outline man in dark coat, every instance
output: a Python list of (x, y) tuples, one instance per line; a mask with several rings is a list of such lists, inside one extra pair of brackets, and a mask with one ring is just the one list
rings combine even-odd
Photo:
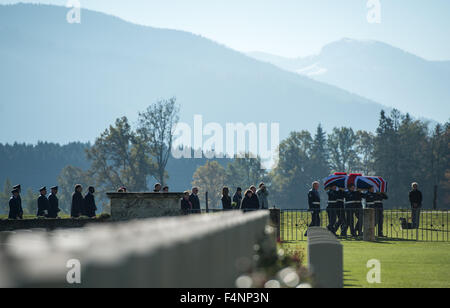
[(59, 206), (59, 201), (57, 197), (58, 189), (57, 185), (53, 187), (51, 187), (51, 193), (48, 198), (49, 203), (48, 218), (57, 218), (60, 211)]
[(37, 202), (38, 204), (37, 218), (38, 217), (46, 217), (48, 213), (49, 207), (49, 202), (46, 196), (47, 195), (47, 191), (46, 187), (43, 187), (39, 190), (40, 194), (40, 195)]
[(11, 193), (12, 193), (12, 195), (9, 201), (9, 209), (10, 207), (8, 218), (13, 220), (22, 219), (22, 218), (20, 215), (20, 210), (19, 195), (19, 191), (18, 189), (14, 189)]
[(22, 219), (23, 219), (23, 215), (22, 200), (20, 195), (21, 193), (21, 185), (19, 184), (20, 185), (15, 185), (13, 188), (13, 190), (18, 190), (18, 195), (19, 193), (18, 197), (19, 203), (19, 218)]
[(193, 186), (191, 195), (189, 196), (189, 200), (192, 206), (192, 210), (191, 208), (192, 213), (197, 213), (197, 214), (201, 213), (200, 201), (198, 195), (199, 189), (196, 187), (194, 187)]
[(185, 191), (181, 200), (181, 210), (183, 215), (187, 215), (191, 214), (192, 208), (192, 204), (190, 200), (190, 196), (188, 191)]
[(91, 187), (88, 188), (88, 192), (85, 197), (84, 200), (84, 215), (88, 217), (92, 218), (96, 216), (96, 212), (97, 208), (96, 206), (94, 194), (95, 192), (95, 188), (91, 186)]
[(418, 183), (413, 183), (411, 192), (409, 194), (409, 200), (411, 204), (412, 212), (412, 225), (413, 229), (418, 229), (420, 226), (420, 218), (423, 199), (423, 196), (421, 192), (418, 188)]
[(78, 184), (78, 185), (75, 186), (75, 191), (72, 196), (71, 215), (72, 218), (77, 218), (84, 214), (84, 199), (82, 195), (82, 186)]

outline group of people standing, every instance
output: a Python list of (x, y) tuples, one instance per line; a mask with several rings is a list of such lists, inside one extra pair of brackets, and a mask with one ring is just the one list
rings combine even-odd
[[(221, 201), (223, 211), (238, 210), (250, 211), (269, 208), (269, 200), (268, 202), (269, 191), (264, 183), (260, 183), (258, 189), (253, 185), (243, 193), (243, 189), (238, 186), (232, 198), (228, 187), (223, 187)], [(181, 209), (185, 214), (194, 213), (201, 213), (201, 209), (198, 194), (199, 190), (198, 187), (193, 187), (191, 193), (189, 191), (185, 191), (181, 202)]]
[[(88, 188), (87, 194), (83, 197), (82, 193), (83, 189), (81, 185), (75, 185), (75, 190), (72, 196), (71, 211), (71, 218), (77, 218), (83, 216), (92, 218), (96, 216), (97, 209), (94, 196), (95, 190), (92, 186)], [(58, 192), (58, 186), (54, 186), (50, 188), (51, 193), (47, 196), (48, 190), (45, 186), (39, 189), (40, 194), (37, 200), (37, 212), (36, 216), (39, 217), (51, 218), (56, 219), (60, 211), (59, 204), (59, 200), (57, 196)], [(23, 219), (23, 212), (21, 195), (21, 185), (16, 185), (11, 192), (12, 195), (9, 201), (9, 209), (10, 207), (8, 218), (14, 220)]]
[[(352, 236), (355, 237), (361, 236), (363, 231), (363, 199), (365, 199), (366, 207), (375, 209), (375, 224), (378, 229), (378, 236), (383, 237), (384, 208), (383, 202), (389, 198), (385, 192), (375, 192), (374, 186), (367, 190), (357, 190), (354, 184), (350, 184), (346, 190), (335, 185), (327, 188), (328, 201), (327, 212), (329, 222), (327, 227), (329, 231), (336, 235), (337, 231), (341, 229), (340, 235), (346, 237), (349, 228)], [(308, 194), (308, 199), (309, 209), (312, 213), (312, 220), (310, 226), (320, 226), (320, 208), (321, 202), (319, 190), (320, 182), (314, 182), (311, 189)], [(417, 229), (420, 224), (420, 211), (423, 199), (422, 194), (418, 189), (418, 184), (413, 182), (411, 191), (409, 194), (409, 200), (411, 204), (412, 212), (412, 228)]]

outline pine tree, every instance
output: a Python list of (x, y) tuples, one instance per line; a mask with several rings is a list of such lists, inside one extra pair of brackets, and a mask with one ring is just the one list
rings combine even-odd
[(320, 123), (317, 128), (315, 136), (312, 144), (311, 155), (311, 160), (313, 164), (314, 168), (313, 175), (315, 178), (320, 179), (324, 178), (329, 175), (330, 171), (329, 157), (330, 159), (329, 150), (327, 144), (327, 138), (326, 133), (323, 129)]

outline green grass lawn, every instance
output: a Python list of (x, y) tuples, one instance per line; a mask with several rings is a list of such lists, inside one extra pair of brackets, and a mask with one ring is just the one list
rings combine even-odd
[[(345, 287), (351, 288), (450, 288), (450, 243), (415, 242), (409, 241), (401, 241), (372, 243), (360, 241), (343, 241), (344, 249), (344, 253)], [(369, 270), (366, 266), (367, 262), (372, 259), (378, 259), (381, 263), (381, 284), (369, 284), (366, 279), (367, 274)], [(298, 245), (306, 250), (306, 242), (300, 242), (297, 244), (285, 244), (290, 247)]]

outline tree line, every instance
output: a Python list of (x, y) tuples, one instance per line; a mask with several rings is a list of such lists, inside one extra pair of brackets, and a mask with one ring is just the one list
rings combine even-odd
[(307, 194), (313, 181), (322, 179), (335, 172), (360, 173), (371, 176), (383, 176), (389, 183), (389, 201), (384, 205), (388, 208), (408, 208), (408, 193), (412, 182), (419, 182), (424, 193), (424, 208), (450, 208), (450, 123), (438, 124), (431, 130), (427, 122), (412, 119), (409, 114), (403, 114), (394, 109), (389, 115), (382, 111), (380, 115), (379, 125), (375, 133), (360, 130), (356, 131), (349, 127), (334, 128), (328, 135), (319, 124), (314, 135), (307, 131), (293, 132), (280, 143), (278, 159), (274, 168), (269, 171), (261, 170), (261, 163), (260, 159), (236, 158), (225, 167), (213, 162), (209, 162), (197, 169), (193, 176), (193, 184), (212, 192), (213, 203), (218, 203), (222, 186), (246, 188), (264, 181), (271, 194), (271, 204), (284, 208), (307, 208)]
[(219, 203), (222, 186), (247, 188), (264, 181), (270, 192), (271, 204), (286, 208), (307, 208), (306, 195), (313, 181), (322, 179), (333, 172), (343, 172), (382, 176), (389, 182), (389, 197), (388, 207), (407, 207), (407, 195), (411, 182), (418, 181), (425, 196), (424, 207), (449, 207), (450, 201), (450, 123), (438, 124), (431, 129), (427, 122), (413, 119), (407, 114), (394, 110), (389, 114), (381, 112), (377, 132), (355, 131), (349, 127), (335, 128), (327, 134), (320, 124), (314, 134), (304, 130), (292, 133), (279, 144), (279, 156), (272, 170), (263, 170), (261, 159), (247, 153), (231, 159), (173, 159), (170, 154), (173, 129), (177, 123), (179, 110), (175, 98), (157, 101), (138, 115), (137, 125), (134, 129), (126, 117), (119, 118), (97, 138), (94, 144), (72, 143), (63, 146), (51, 143), (0, 145), (0, 165), (2, 172), (0, 179), (6, 182), (0, 194), (0, 206), (5, 213), (12, 185), (21, 183), (24, 188), (23, 201), (26, 213), (33, 214), (36, 206), (37, 188), (44, 185), (58, 184), (61, 207), (67, 214), (75, 183), (85, 187), (95, 186), (98, 192), (100, 207), (108, 204), (103, 193), (124, 186), (130, 191), (147, 191), (156, 182), (172, 185), (171, 191), (183, 191), (192, 186), (199, 186), (203, 192), (209, 191), (212, 206)]

